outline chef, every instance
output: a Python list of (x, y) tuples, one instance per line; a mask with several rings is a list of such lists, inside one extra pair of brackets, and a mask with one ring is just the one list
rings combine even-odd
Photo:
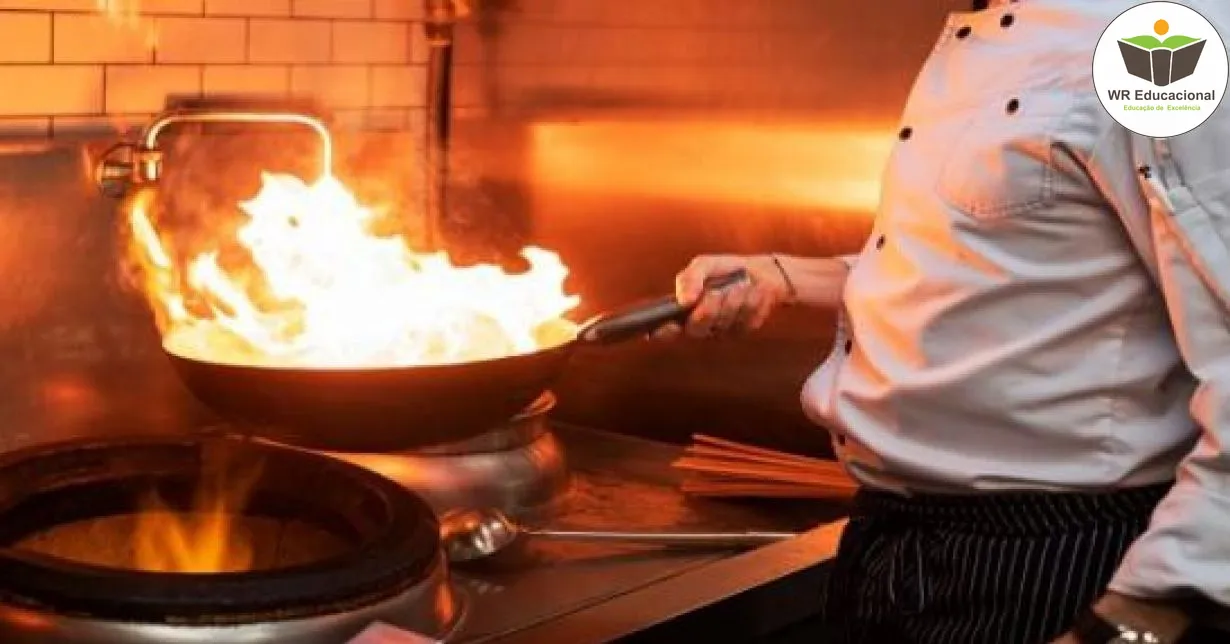
[[(881, 201), (870, 237), (860, 254), (838, 259), (775, 255), (698, 257), (677, 276), (679, 300), (696, 301), (705, 277), (745, 267), (751, 279), (734, 288), (705, 295), (686, 326), (661, 333), (706, 336), (755, 330), (779, 305), (837, 309), (838, 335), (831, 355), (806, 382), (801, 399), (809, 417), (831, 430), (835, 452), (862, 487), (835, 561), (825, 608), (833, 642), (1086, 642), (1230, 642), (1204, 625), (1217, 607), (1230, 605), (1230, 107), (1224, 106), (1190, 133), (1158, 140), (1137, 136), (1113, 120), (1097, 99), (1091, 75), (1091, 55), (1105, 27), (1133, 0), (1019, 0), (953, 13), (914, 84), (884, 176)], [(1230, 38), (1230, 1), (1188, 3)]]

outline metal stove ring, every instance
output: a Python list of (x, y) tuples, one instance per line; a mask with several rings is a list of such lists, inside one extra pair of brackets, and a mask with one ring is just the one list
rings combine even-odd
[[(445, 631), (457, 615), (445, 563), (438, 547), (438, 525), (429, 506), (416, 495), (367, 470), (305, 452), (234, 439), (145, 438), (63, 442), (14, 452), (0, 458), (0, 637), (4, 642), (54, 642), (53, 633), (73, 636), (60, 641), (85, 642), (165, 641), (211, 641), (276, 642), (293, 633), (297, 642), (338, 641), (314, 638), (315, 634), (361, 628), (383, 609), (397, 608), (382, 621), (405, 625), (434, 636)], [(136, 494), (152, 480), (159, 486), (184, 485), (200, 467), (204, 447), (221, 443), (262, 459), (263, 472), (251, 503), (277, 516), (340, 522), (339, 535), (352, 530), (351, 546), (341, 555), (285, 568), (216, 574), (158, 573), (93, 566), (12, 548), (28, 535), (71, 522), (133, 512)]]

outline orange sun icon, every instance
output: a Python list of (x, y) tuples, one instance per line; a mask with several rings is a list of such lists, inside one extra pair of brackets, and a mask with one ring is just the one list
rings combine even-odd
[(1167, 33), (1169, 29), (1169, 26), (1166, 20), (1159, 19), (1155, 24), (1154, 27), (1155, 32), (1159, 35), (1163, 35)]

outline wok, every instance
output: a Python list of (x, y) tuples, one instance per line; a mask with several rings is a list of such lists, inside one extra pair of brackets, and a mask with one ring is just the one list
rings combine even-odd
[[(557, 380), (575, 349), (581, 345), (605, 345), (641, 336), (671, 322), (685, 322), (693, 307), (680, 305), (672, 295), (614, 313), (601, 315), (582, 325), (571, 341), (534, 352), (465, 363), (349, 369), (291, 368), (217, 363), (166, 352), (181, 380), (196, 398), (224, 418), (256, 436), (299, 447), (338, 452), (383, 452), (402, 451), (468, 439), (497, 427), (527, 407)], [(722, 289), (748, 277), (743, 270), (706, 281), (706, 289)]]

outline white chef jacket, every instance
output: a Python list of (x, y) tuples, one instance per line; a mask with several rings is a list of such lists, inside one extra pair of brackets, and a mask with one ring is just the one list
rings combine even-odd
[[(809, 417), (831, 429), (836, 451), (853, 476), (867, 487), (902, 492), (962, 493), (1011, 490), (1097, 491), (1177, 480), (1109, 585), (1115, 591), (1142, 597), (1201, 595), (1230, 606), (1230, 105), (1222, 105), (1202, 126), (1164, 141), (1134, 135), (1111, 119), (1094, 93), (1091, 58), (1101, 33), (1119, 13), (1139, 3), (1131, 0), (1024, 0), (951, 15), (912, 89), (882, 182), (881, 205), (868, 243), (851, 263), (834, 351), (803, 387), (802, 401)], [(1230, 41), (1230, 1), (1183, 1), (1200, 12)]]

